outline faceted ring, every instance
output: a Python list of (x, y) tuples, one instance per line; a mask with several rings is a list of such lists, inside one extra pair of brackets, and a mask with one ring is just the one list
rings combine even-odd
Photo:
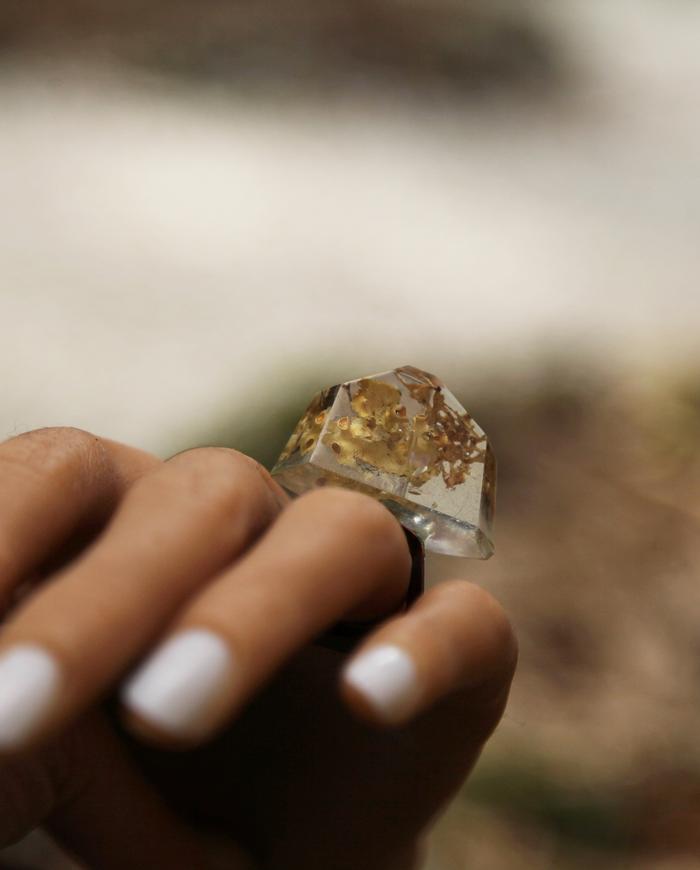
[(409, 365), (329, 387), (315, 396), (295, 428), (271, 473), (290, 494), (299, 494), (316, 486), (335, 485), (363, 492), (380, 500), (429, 551), (463, 557), (488, 559), (494, 552), (492, 528), (495, 504), (496, 462), (485, 433), (438, 377)]

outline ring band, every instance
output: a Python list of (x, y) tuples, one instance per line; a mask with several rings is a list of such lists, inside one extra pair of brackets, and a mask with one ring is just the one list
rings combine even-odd
[[(316, 642), (322, 645), (344, 653), (351, 651), (365, 635), (382, 622), (383, 618), (377, 620), (345, 622), (338, 623), (329, 631), (323, 634)], [(413, 603), (424, 592), (424, 549), (420, 540), (411, 532), (404, 528), (411, 558), (411, 571), (406, 594), (401, 606), (397, 612), (401, 612), (410, 608)]]

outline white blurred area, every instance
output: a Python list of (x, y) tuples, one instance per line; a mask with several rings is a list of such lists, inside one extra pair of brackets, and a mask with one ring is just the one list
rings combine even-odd
[[(263, 384), (280, 390), (284, 377), (318, 359), (337, 359), (336, 373), (349, 377), (408, 362), (436, 371), (447, 380), (500, 367), (524, 373), (550, 350), (628, 375), (696, 361), (700, 315), (700, 4), (667, 0), (570, 0), (565, 4), (546, 3), (551, 28), (574, 62), (570, 91), (549, 100), (435, 103), (379, 93), (326, 102), (256, 99), (99, 69), (6, 64), (0, 73), (0, 437), (43, 425), (71, 424), (157, 450), (223, 405), (242, 403)], [(365, 371), (343, 370), (346, 360), (360, 361)]]

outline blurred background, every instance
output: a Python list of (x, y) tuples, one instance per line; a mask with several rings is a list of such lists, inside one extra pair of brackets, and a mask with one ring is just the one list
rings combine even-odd
[[(414, 0), (179, 2), (5, 2), (0, 6), (0, 438), (44, 425), (74, 425), (168, 455), (190, 445), (216, 443), (238, 447), (271, 464), (312, 393), (321, 386), (408, 363), (440, 374), (491, 436), (500, 464), (497, 553), (488, 563), (432, 560), (431, 578), (465, 574), (493, 591), (505, 603), (521, 639), (521, 664), (506, 717), (469, 783), (437, 826), (428, 869), (611, 868), (683, 870), (700, 866), (700, 4), (691, 0), (499, 0), (490, 3)], [(4, 853), (18, 867), (59, 867), (47, 843), (35, 837)]]

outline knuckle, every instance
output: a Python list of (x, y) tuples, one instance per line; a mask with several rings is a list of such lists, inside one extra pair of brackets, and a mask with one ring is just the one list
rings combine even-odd
[(99, 438), (86, 431), (77, 427), (65, 426), (58, 427), (47, 427), (34, 430), (16, 436), (15, 441), (25, 443), (39, 443), (43, 446), (50, 445), (67, 445), (74, 449), (87, 446)]
[(267, 468), (253, 458), (237, 451), (232, 451), (239, 457), (241, 461), (247, 463), (249, 470), (258, 477), (261, 484), (277, 498), (285, 494), (279, 485), (274, 479)]
[(216, 512), (227, 513), (239, 506), (243, 497), (260, 488), (262, 480), (250, 460), (234, 449), (207, 447), (191, 449), (179, 454), (167, 462), (161, 473), (163, 480), (199, 503), (205, 503)]
[(105, 460), (106, 452), (103, 442), (99, 437), (77, 427), (47, 427), (18, 435), (3, 444), (0, 450), (0, 464), (9, 467), (21, 468), (30, 473), (40, 470), (43, 474), (52, 473), (60, 474), (66, 471), (81, 471)]
[(405, 555), (407, 561), (409, 557), (405, 536), (399, 523), (384, 505), (370, 496), (350, 490), (332, 487), (310, 491), (297, 499), (297, 503), (315, 512), (322, 517), (324, 526), (336, 528), (340, 527), (345, 535), (363, 541), (364, 545), (373, 548), (378, 554), (383, 552), (389, 560), (399, 558)]
[(399, 523), (386, 507), (376, 500), (368, 496), (353, 493), (355, 501), (348, 513), (351, 530), (357, 534), (371, 541), (382, 541), (392, 545), (399, 545), (406, 547), (405, 538)]
[(236, 450), (216, 447), (191, 448), (174, 456), (152, 473), (138, 481), (127, 498), (139, 503), (140, 509), (161, 510), (164, 504), (168, 504), (173, 516), (178, 515), (193, 530), (205, 526), (212, 549), (237, 550), (250, 538), (262, 532), (274, 519), (284, 505), (270, 485), (256, 462)]

